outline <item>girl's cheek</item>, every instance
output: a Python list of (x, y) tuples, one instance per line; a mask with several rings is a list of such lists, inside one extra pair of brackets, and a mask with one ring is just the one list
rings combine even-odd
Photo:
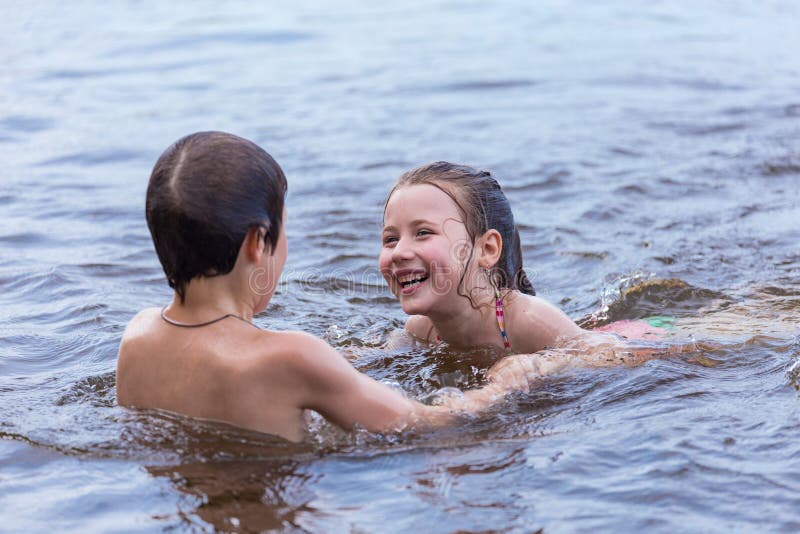
[(385, 248), (383, 248), (379, 255), (379, 269), (382, 274), (388, 269), (390, 263), (390, 259), (387, 253)]

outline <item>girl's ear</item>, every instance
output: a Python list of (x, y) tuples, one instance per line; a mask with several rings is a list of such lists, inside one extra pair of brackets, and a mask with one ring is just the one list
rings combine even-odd
[(478, 259), (480, 267), (489, 269), (495, 266), (499, 260), (502, 252), (502, 237), (498, 231), (494, 229), (490, 229), (480, 237), (478, 245), (479, 249)]
[(243, 247), (247, 258), (254, 263), (258, 263), (261, 259), (262, 255), (267, 252), (266, 249), (266, 229), (261, 226), (251, 226), (247, 232), (243, 243)]

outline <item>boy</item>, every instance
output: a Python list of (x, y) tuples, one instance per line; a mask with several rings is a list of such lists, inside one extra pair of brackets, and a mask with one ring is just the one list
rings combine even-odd
[(282, 170), (270, 155), (250, 141), (222, 132), (199, 132), (180, 139), (161, 155), (153, 170), (147, 191), (146, 217), (156, 251), (174, 295), (171, 303), (162, 309), (144, 309), (132, 319), (124, 333), (118, 356), (117, 393), (119, 405), (143, 408), (156, 408), (228, 423), (300, 441), (305, 435), (303, 411), (312, 409), (346, 430), (357, 424), (371, 431), (394, 431), (413, 425), (438, 426), (455, 420), (453, 411), (476, 412), (488, 407), (513, 387), (527, 389), (527, 381), (520, 370), (528, 360), (505, 360), (489, 372), (490, 382), (484, 389), (469, 391), (446, 406), (424, 406), (358, 372), (340, 355), (321, 339), (304, 333), (263, 331), (251, 324), (252, 316), (266, 308), (274, 292), (287, 255), (284, 200), (287, 184)]

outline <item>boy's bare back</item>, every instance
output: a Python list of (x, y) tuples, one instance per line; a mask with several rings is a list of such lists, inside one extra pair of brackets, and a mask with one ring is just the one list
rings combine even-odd
[(117, 394), (120, 405), (162, 409), (200, 418), (227, 422), (238, 426), (281, 436), (292, 441), (301, 441), (305, 433), (304, 409), (313, 409), (344, 428), (351, 428), (356, 424), (375, 429), (389, 430), (395, 422), (408, 419), (415, 411), (414, 404), (396, 392), (359, 373), (341, 356), (322, 340), (301, 332), (273, 332), (259, 329), (243, 321), (231, 318), (200, 328), (181, 328), (165, 323), (155, 307), (139, 313), (127, 327), (119, 352)]
[(131, 322), (126, 330), (119, 352), (118, 374), (126, 379), (117, 385), (119, 404), (147, 408), (159, 408), (200, 418), (229, 422), (236, 425), (282, 436), (294, 441), (303, 439), (303, 410), (298, 404), (299, 396), (287, 360), (292, 356), (291, 334), (262, 331), (233, 317), (202, 328), (178, 328), (163, 321), (158, 308), (150, 308), (139, 313)]

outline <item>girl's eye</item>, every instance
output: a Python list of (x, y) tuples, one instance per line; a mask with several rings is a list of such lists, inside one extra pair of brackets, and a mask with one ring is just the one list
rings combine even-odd
[(432, 235), (430, 234), (434, 233), (429, 230), (425, 229), (420, 229), (422, 230), (418, 230), (417, 235), (419, 236)]
[(383, 244), (386, 245), (390, 245), (396, 243), (397, 239), (395, 236), (387, 236), (383, 238)]

